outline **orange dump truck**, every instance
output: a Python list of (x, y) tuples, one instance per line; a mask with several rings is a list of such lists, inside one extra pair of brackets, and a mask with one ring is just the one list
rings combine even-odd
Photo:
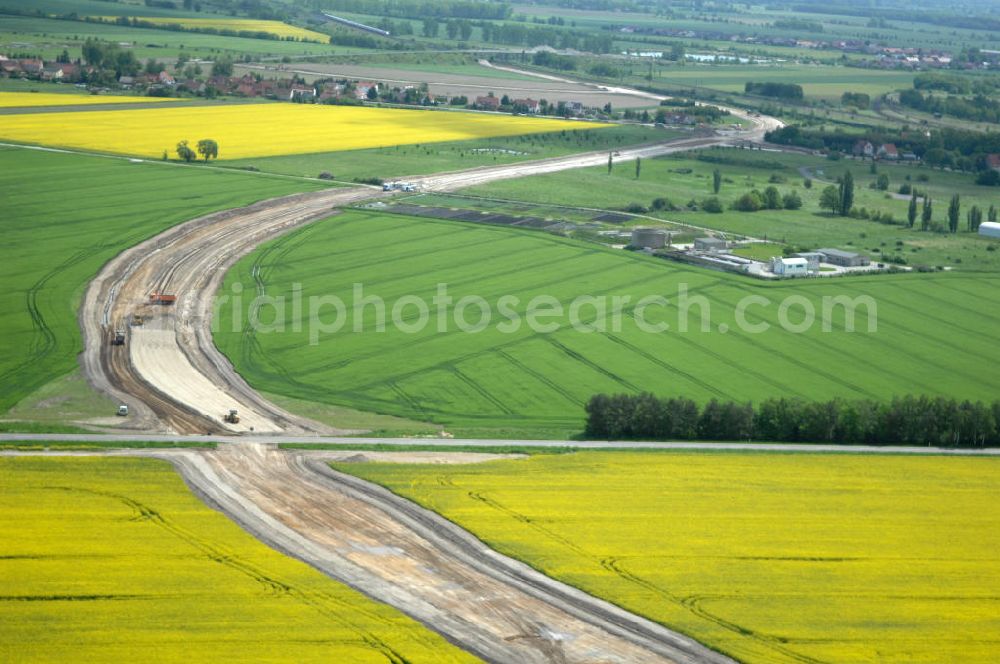
[(176, 295), (155, 292), (150, 295), (150, 304), (170, 305), (175, 303), (177, 299)]

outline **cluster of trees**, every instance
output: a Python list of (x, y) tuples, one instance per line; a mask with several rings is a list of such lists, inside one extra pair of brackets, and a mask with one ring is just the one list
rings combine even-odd
[(981, 94), (968, 98), (950, 95), (946, 97), (935, 96), (931, 94), (925, 95), (914, 89), (908, 89), (900, 92), (899, 99), (901, 104), (913, 109), (929, 113), (947, 115), (963, 119), (985, 122), (998, 122), (1000, 118), (1000, 102)]
[(849, 106), (864, 110), (869, 108), (871, 103), (870, 94), (846, 91), (841, 95), (841, 104), (844, 106)]
[(81, 49), (83, 60), (89, 65), (97, 69), (114, 73), (115, 78), (122, 76), (133, 76), (139, 73), (142, 66), (132, 50), (124, 49), (116, 43), (107, 42), (87, 37)]
[(801, 85), (791, 83), (769, 82), (758, 82), (748, 81), (745, 85), (745, 93), (755, 95), (780, 99), (795, 100), (800, 100), (804, 98), (803, 89)]
[(849, 216), (853, 208), (854, 196), (854, 181), (853, 176), (848, 169), (838, 180), (838, 184), (825, 187), (821, 193), (819, 206), (823, 209), (828, 209), (833, 213), (842, 216)]
[(576, 70), (576, 60), (569, 56), (560, 55), (547, 51), (541, 51), (534, 54), (532, 61), (533, 65), (568, 71)]
[(989, 403), (956, 400), (952, 398), (908, 395), (883, 402), (868, 399), (816, 402), (795, 398), (771, 398), (756, 404), (712, 400), (700, 407), (693, 400), (682, 397), (660, 398), (648, 393), (642, 394), (593, 395), (586, 406), (587, 418), (585, 434), (588, 438), (666, 440), (752, 440), (786, 442), (882, 445), (914, 445), (968, 447), (1000, 446), (1000, 400)]
[[(207, 163), (211, 158), (217, 158), (219, 153), (219, 148), (217, 142), (212, 139), (202, 139), (197, 144), (197, 153), (189, 145), (187, 140), (183, 140), (178, 143), (176, 147), (176, 152), (179, 158), (188, 163), (193, 162), (199, 153)], [(166, 153), (164, 153), (164, 159), (166, 159)]]
[[(473, 29), (473, 23), (467, 19), (450, 19), (442, 21), (434, 17), (424, 17), (422, 27), (424, 37), (437, 37), (440, 31), (440, 27), (443, 23), (448, 38), (454, 40), (459, 38), (463, 41), (467, 41), (471, 37)], [(400, 23), (409, 28), (409, 34), (412, 34), (412, 26), (406, 21)], [(399, 35), (405, 33), (405, 28), (403, 32), (393, 32), (389, 28), (385, 28), (394, 34)]]
[[(803, 203), (798, 193), (794, 191), (789, 192), (782, 195), (774, 185), (767, 187), (762, 193), (755, 189), (745, 193), (735, 200), (730, 207), (735, 210), (745, 212), (754, 212), (765, 209), (770, 210), (787, 209), (791, 210), (800, 209)], [(713, 179), (713, 189), (715, 184)]]
[(670, 98), (661, 101), (659, 105), (666, 111), (675, 112), (681, 112), (687, 115), (698, 118), (701, 121), (710, 122), (731, 115), (730, 111), (713, 105), (696, 103), (694, 100), (677, 98)]

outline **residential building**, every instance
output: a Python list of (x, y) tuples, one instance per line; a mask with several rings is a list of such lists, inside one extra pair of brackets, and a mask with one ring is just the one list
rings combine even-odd
[(875, 152), (875, 148), (871, 142), (864, 140), (858, 140), (855, 144), (852, 150), (853, 155), (859, 157), (866, 157), (870, 158), (874, 156)]
[(495, 110), (499, 109), (500, 103), (500, 99), (492, 95), (478, 96), (475, 102), (476, 107), (487, 110)]
[(377, 83), (370, 81), (357, 81), (355, 88), (355, 97), (362, 100), (368, 99), (369, 92), (374, 89), (375, 93), (378, 93), (379, 89)]
[(880, 159), (891, 160), (899, 160), (899, 153), (897, 147), (891, 143), (887, 143), (880, 146), (876, 154)]
[(540, 110), (540, 105), (539, 101), (528, 98), (523, 99), (518, 99), (514, 100), (514, 106), (517, 108), (524, 108), (529, 114), (537, 114)]

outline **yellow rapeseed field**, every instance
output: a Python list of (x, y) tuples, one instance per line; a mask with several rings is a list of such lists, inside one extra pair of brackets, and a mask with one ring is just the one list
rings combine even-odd
[(177, 101), (177, 98), (164, 98), (129, 96), (107, 95), (95, 95), (50, 93), (12, 92), (0, 92), (0, 108), (82, 105), (107, 104), (142, 103), (173, 101)]
[(324, 152), (548, 132), (566, 129), (587, 129), (606, 125), (505, 115), (284, 103), (265, 103), (197, 107), (87, 111), (82, 112), (6, 115), (0, 123), (0, 138), (26, 143), (75, 148), (159, 158), (165, 150), (173, 159), (176, 143), (187, 139), (193, 147), (200, 139), (210, 138), (218, 142), (220, 159), (230, 159)]
[(410, 618), (322, 575), (307, 565), (272, 550), (199, 501), (167, 463), (143, 458), (0, 458), (0, 662), (236, 662), (341, 662), (381, 664), (388, 662), (471, 662), (476, 660)]
[[(237, 32), (262, 32), (283, 38), (289, 38), (301, 41), (310, 41), (324, 43), (329, 42), (329, 35), (288, 24), (280, 21), (237, 18), (184, 18), (143, 16), (127, 18), (156, 25), (178, 25), (183, 28), (194, 29), (204, 29), (225, 30)], [(94, 18), (111, 22), (119, 18), (115, 16), (103, 16)]]
[(467, 466), (430, 466), (346, 464), (339, 468), (373, 480), (442, 513), (496, 547), (558, 578), (685, 633), (744, 662), (764, 664), (845, 664), (877, 662), (993, 664), (1000, 654), (1000, 459), (972, 458), (708, 453), (608, 453), (537, 457)]

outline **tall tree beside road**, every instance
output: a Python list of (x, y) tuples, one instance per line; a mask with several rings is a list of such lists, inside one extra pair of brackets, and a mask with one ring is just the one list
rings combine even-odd
[(841, 178), (839, 190), (840, 203), (839, 208), (839, 214), (842, 216), (848, 216), (853, 206), (854, 196), (854, 183), (853, 176), (849, 170)]

